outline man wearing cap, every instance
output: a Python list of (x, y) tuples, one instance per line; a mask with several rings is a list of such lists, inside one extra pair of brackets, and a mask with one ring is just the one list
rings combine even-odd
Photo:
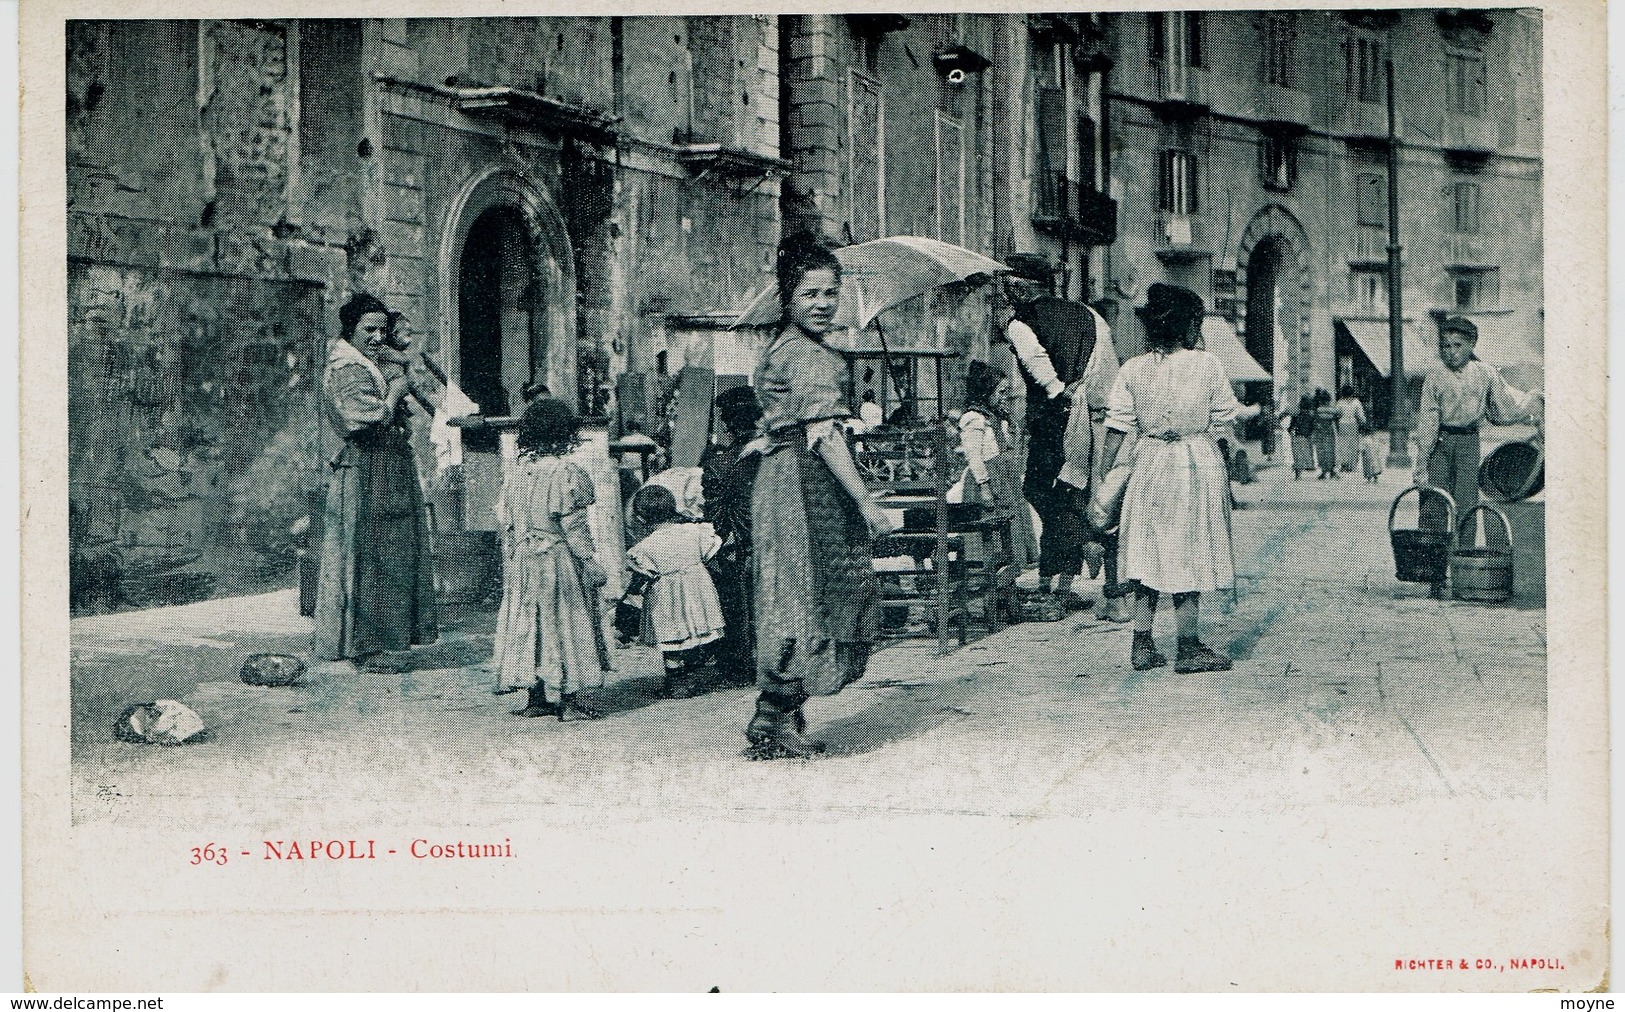
[[(1529, 423), (1539, 426), (1543, 420), (1543, 395), (1538, 392), (1525, 394), (1512, 388), (1496, 369), (1480, 361), (1474, 353), (1478, 337), (1476, 325), (1464, 317), (1452, 316), (1439, 323), (1438, 352), (1444, 368), (1430, 371), (1423, 382), (1416, 426), (1418, 452), (1414, 478), (1417, 485), (1440, 487), (1455, 499), (1459, 517), (1477, 505), (1480, 458), (1479, 426), (1485, 421), (1502, 425)], [(1446, 526), (1442, 508), (1424, 500), (1421, 524), (1426, 529)], [(1438, 597), (1444, 588), (1436, 586), (1433, 593)]]
[[(1066, 423), (1071, 409), (1103, 413), (1118, 364), (1106, 323), (1087, 306), (1051, 295), (1052, 266), (1041, 255), (1015, 254), (1006, 259), (1013, 273), (1003, 288), (1014, 314), (1004, 331), (1027, 382), (1026, 395), (1027, 463), (1022, 492), (1041, 518), (1039, 590), (1049, 592), (1052, 581), (1064, 601), (1074, 597), (1069, 590), (1074, 577), (1082, 571), (1088, 529), (1084, 514), (1087, 504), (1087, 466), (1077, 470), (1085, 479), (1082, 487), (1060, 480), (1067, 461)], [(1087, 606), (1071, 599), (1074, 607)]]

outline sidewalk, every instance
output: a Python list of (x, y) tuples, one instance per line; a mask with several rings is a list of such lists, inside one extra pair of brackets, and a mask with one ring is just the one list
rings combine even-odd
[[(1406, 479), (1313, 481), (1274, 466), (1237, 494), (1248, 506), (1234, 515), (1238, 588), (1203, 600), (1204, 638), (1237, 658), (1233, 671), (1199, 676), (1129, 668), (1129, 629), (1079, 614), (1057, 623), (1017, 625), (938, 659), (933, 641), (906, 641), (878, 652), (865, 679), (835, 698), (813, 700), (808, 717), (831, 753), (816, 762), (747, 763), (739, 755), (754, 693), (732, 688), (681, 701), (658, 700), (659, 658), (640, 648), (615, 651), (613, 681), (598, 697), (607, 719), (586, 724), (512, 718), (513, 697), (490, 694), (491, 614), (449, 613), (443, 642), (420, 652), (416, 669), (401, 675), (359, 675), (346, 665), (317, 666), (296, 689), (251, 688), (236, 680), (241, 659), (255, 650), (307, 651), (310, 621), (297, 616), (295, 592), (75, 620), (73, 631), (73, 800), (76, 821), (138, 822), (160, 796), (167, 819), (274, 822), (292, 812), (388, 822), (409, 806), (480, 826), (523, 816), (547, 820), (592, 808), (596, 818), (636, 819), (681, 813), (740, 821), (827, 819), (901, 812), (1073, 817), (1108, 811), (1235, 815), (1325, 804), (1372, 806), (1451, 797), (1540, 798), (1545, 784), (1546, 689), (1543, 581), (1519, 560), (1519, 607), (1429, 600), (1425, 587), (1397, 584), (1386, 534), (1387, 506)], [(112, 742), (108, 726), (124, 705), (157, 697), (182, 698), (214, 729), (212, 742), (169, 749)], [(1157, 635), (1171, 654), (1172, 612), (1165, 607)]]

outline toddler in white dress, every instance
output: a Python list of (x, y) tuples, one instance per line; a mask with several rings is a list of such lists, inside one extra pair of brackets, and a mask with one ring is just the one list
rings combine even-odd
[(635, 519), (651, 532), (627, 552), (630, 568), (646, 581), (643, 600), (645, 642), (658, 648), (662, 655), (665, 679), (662, 692), (669, 698), (687, 698), (695, 693), (697, 672), (703, 658), (702, 647), (721, 639), (725, 625), (718, 596), (706, 564), (722, 548), (722, 542), (709, 523), (689, 522), (679, 513), (675, 497), (668, 488), (650, 483), (633, 496), (632, 509)]

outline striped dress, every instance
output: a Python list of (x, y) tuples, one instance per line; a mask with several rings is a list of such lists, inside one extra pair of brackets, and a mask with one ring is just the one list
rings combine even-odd
[(1234, 585), (1228, 475), (1214, 436), (1236, 417), (1239, 407), (1220, 361), (1207, 351), (1182, 349), (1169, 353), (1150, 352), (1124, 363), (1109, 399), (1107, 428), (1137, 435), (1135, 458), (1123, 503), (1119, 551), (1121, 579), (1139, 581), (1149, 588), (1170, 593), (1209, 591)]

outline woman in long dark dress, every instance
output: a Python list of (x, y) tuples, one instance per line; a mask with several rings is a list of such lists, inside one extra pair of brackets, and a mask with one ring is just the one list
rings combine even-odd
[(1319, 468), (1318, 479), (1339, 478), (1337, 470), (1338, 413), (1330, 393), (1322, 388), (1315, 393), (1315, 401), (1313, 437), (1316, 460)]
[(763, 355), (754, 378), (766, 435), (758, 444), (764, 453), (753, 496), (752, 529), (755, 558), (757, 671), (760, 696), (746, 731), (752, 758), (807, 757), (821, 748), (805, 736), (804, 705), (810, 696), (832, 695), (864, 674), (879, 622), (879, 591), (872, 563), (872, 539), (892, 529), (885, 513), (870, 499), (837, 421), (850, 417), (841, 388), (842, 360), (822, 342), (832, 327), (841, 287), (841, 267), (831, 252), (811, 236), (792, 236), (780, 244), (777, 269), (785, 323)]
[(402, 401), (409, 389), (408, 376), (395, 369), (387, 380), (378, 363), (387, 352), (390, 324), (388, 309), (373, 296), (358, 293), (340, 309), (341, 340), (334, 341), (323, 377), (324, 410), (329, 423), (345, 443), (330, 461), (321, 568), (315, 614), (314, 654), (321, 660), (350, 659), (372, 668), (399, 669), (401, 661), (384, 656), (438, 639), (431, 552), (420, 482)]

